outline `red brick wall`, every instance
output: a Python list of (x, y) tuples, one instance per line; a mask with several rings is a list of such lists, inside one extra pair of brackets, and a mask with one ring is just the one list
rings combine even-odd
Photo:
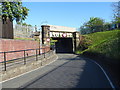
[[(31, 41), (25, 40), (26, 41), (22, 40), (18, 40), (6, 39), (0, 39), (0, 52), (14, 51), (19, 50), (34, 49), (39, 48), (39, 43), (35, 41)], [(23, 57), (24, 56), (24, 52), (23, 51), (21, 52), (7, 53), (6, 55), (6, 59), (9, 60), (10, 60)], [(30, 50), (32, 51), (26, 51), (26, 56), (29, 55), (27, 56), (33, 55), (37, 52), (34, 50)], [(4, 60), (3, 54), (0, 54), (0, 62)], [(46, 50), (46, 52), (50, 50), (50, 48), (48, 47), (43, 47), (41, 48), (46, 48), (45, 52)], [(42, 52), (43, 54), (43, 49)], [(39, 53), (39, 50), (38, 51)]]

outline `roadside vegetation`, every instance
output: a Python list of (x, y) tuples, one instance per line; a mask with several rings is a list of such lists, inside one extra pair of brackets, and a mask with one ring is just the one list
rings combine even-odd
[(77, 51), (76, 52), (76, 53), (81, 54), (87, 54), (85, 53), (93, 54), (97, 56), (101, 56), (111, 59), (109, 60), (114, 60), (115, 63), (116, 61), (116, 63), (120, 61), (120, 56), (119, 58), (120, 54), (120, 51), (119, 53), (120, 49), (119, 45), (120, 43), (120, 37), (118, 35), (120, 34), (120, 30), (113, 30), (111, 31), (98, 32), (94, 33), (88, 34), (82, 36), (82, 39), (79, 46)]
[(106, 69), (110, 74), (118, 87), (120, 87), (120, 75), (119, 71), (120, 65), (120, 36), (119, 38), (120, 32), (120, 18), (119, 14), (120, 10), (119, 4), (120, 6), (120, 1), (115, 3), (114, 2), (113, 8), (114, 6), (114, 15), (112, 20), (110, 21), (112, 22), (105, 22), (105, 20), (101, 18), (97, 17), (92, 17), (80, 27), (80, 35), (81, 33), (80, 41), (79, 45), (76, 51), (76, 53), (81, 55), (92, 59), (96, 61)]
[(14, 40), (35, 40), (32, 38), (16, 38), (18, 37), (14, 38)]
[(106, 72), (109, 72), (117, 86), (120, 87), (120, 76), (119, 78), (120, 74), (119, 72), (120, 64), (120, 39), (119, 34), (120, 36), (120, 30), (113, 30), (109, 31), (99, 32), (89, 34), (81, 35), (81, 40), (79, 44), (79, 48), (78, 46), (76, 53), (79, 54), (81, 55), (79, 56), (84, 56), (92, 59), (96, 61), (101, 65), (108, 71)]

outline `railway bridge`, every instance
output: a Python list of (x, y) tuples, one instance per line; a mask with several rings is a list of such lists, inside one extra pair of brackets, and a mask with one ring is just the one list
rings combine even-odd
[(57, 41), (56, 43), (55, 41), (56, 52), (59, 53), (71, 53), (75, 52), (76, 49), (79, 43), (80, 37), (79, 31), (78, 33), (76, 30), (76, 28), (67, 27), (63, 26), (49, 25), (43, 25), (41, 26), (42, 28), (42, 44), (49, 45), (50, 45), (50, 38), (52, 38), (52, 39)]

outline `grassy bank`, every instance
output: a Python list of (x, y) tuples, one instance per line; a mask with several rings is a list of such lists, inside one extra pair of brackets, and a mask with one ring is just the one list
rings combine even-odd
[[(120, 46), (119, 48), (120, 42), (120, 37), (117, 35), (120, 35), (120, 30), (111, 30), (113, 31), (98, 32), (90, 34), (84, 35), (82, 36), (84, 37), (83, 42), (80, 46), (76, 52), (79, 54), (87, 54), (99, 56), (107, 58), (109, 58), (110, 62), (114, 62), (116, 63), (120, 62)], [(85, 49), (80, 49), (84, 47), (85, 47)]]
[(18, 38), (14, 38), (14, 40), (35, 40), (32, 38), (20, 38), (16, 37)]
[(120, 30), (111, 30), (113, 31), (98, 32), (90, 34), (84, 35), (83, 34), (82, 39), (79, 46), (77, 51), (76, 52), (76, 53), (82, 55), (80, 56), (84, 56), (92, 59), (97, 61), (100, 64), (110, 73), (112, 77), (114, 82), (115, 82), (118, 87), (120, 87), (120, 76), (119, 78), (120, 74), (119, 72), (120, 64), (120, 45), (119, 47), (120, 43)]

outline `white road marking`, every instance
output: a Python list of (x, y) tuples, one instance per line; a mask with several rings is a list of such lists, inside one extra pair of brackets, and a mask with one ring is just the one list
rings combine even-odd
[[(0, 84), (5, 82), (16, 78), (29, 73), (33, 71), (35, 71), (48, 65), (54, 62), (58, 59), (58, 56), (56, 54), (57, 58), (56, 59), (48, 64), (47, 64), (44, 66), (42, 66), (38, 68), (25, 73), (19, 75), (15, 77), (11, 78), (7, 80), (5, 80), (1, 82), (0, 83)], [(93, 60), (90, 59), (90, 60), (99, 66), (105, 75), (110, 84), (113, 89), (114, 90), (115, 90), (115, 87), (110, 79), (105, 71), (98, 63)]]
[(105, 75), (110, 84), (113, 89), (114, 90), (115, 90), (115, 87), (110, 79), (105, 71), (102, 67), (103, 66), (101, 66), (95, 61), (90, 59), (90, 60), (99, 66)]
[(53, 63), (54, 62), (58, 59), (58, 56), (56, 54), (57, 58), (56, 59), (48, 64), (47, 64), (44, 66), (42, 66), (40, 67), (27, 72), (14, 77), (7, 80), (5, 80), (1, 82), (0, 83), (1, 84), (8, 81), (16, 78), (29, 73), (33, 71), (35, 71), (48, 65)]

